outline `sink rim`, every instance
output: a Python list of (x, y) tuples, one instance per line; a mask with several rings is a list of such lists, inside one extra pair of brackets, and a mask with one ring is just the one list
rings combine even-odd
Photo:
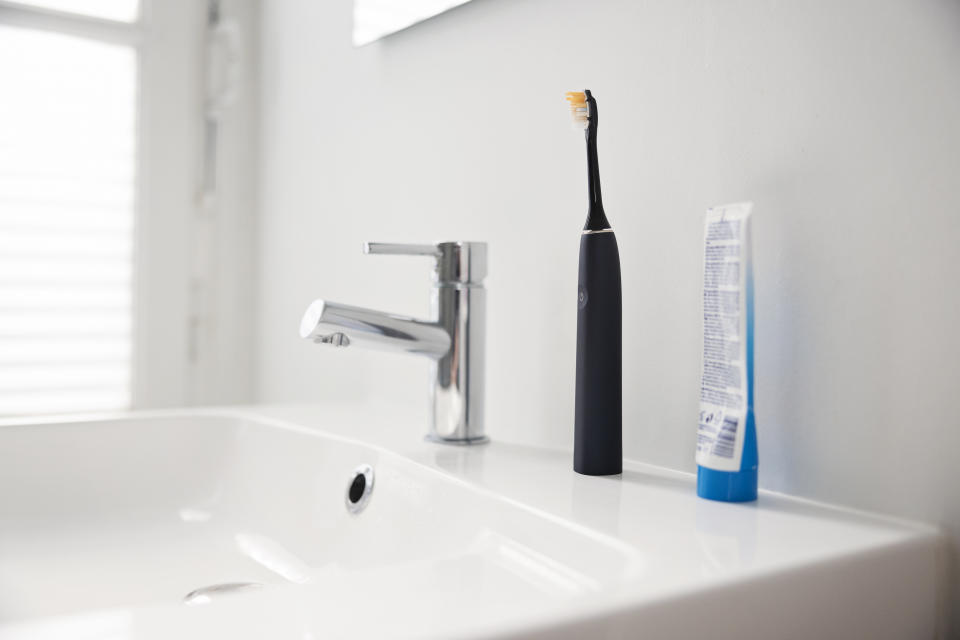
[[(569, 468), (568, 452), (499, 442), (477, 449), (455, 449), (421, 441), (415, 420), (399, 418), (393, 413), (379, 414), (352, 407), (256, 406), (99, 413), (93, 414), (0, 419), (0, 439), (5, 427), (77, 424), (130, 419), (215, 417), (257, 422), (267, 427), (369, 448), (386, 457), (401, 459), (475, 494), (515, 507), (606, 545), (631, 553), (644, 553), (655, 538), (636, 537), (634, 530), (621, 531), (602, 519), (603, 506), (590, 505), (591, 498), (610, 498), (616, 491), (623, 517), (623, 504), (643, 497), (664, 502), (661, 516), (667, 517), (671, 499), (679, 511), (692, 507), (694, 516), (740, 523), (754, 517), (782, 523), (792, 518), (816, 528), (816, 522), (849, 532), (861, 529), (867, 538), (831, 549), (829, 541), (818, 551), (689, 580), (680, 580), (648, 590), (636, 585), (603, 593), (602, 597), (585, 599), (581, 605), (557, 612), (548, 620), (528, 620), (524, 625), (476, 627), (477, 633), (496, 633), (581, 624), (590, 619), (612, 619), (626, 612), (653, 611), (667, 603), (695, 598), (725, 588), (792, 576), (829, 562), (867, 563), (900, 555), (925, 554), (941, 545), (943, 535), (932, 525), (811, 501), (762, 489), (759, 503), (743, 505), (691, 501), (693, 475), (625, 459), (625, 476), (616, 479), (575, 476)], [(528, 474), (548, 471), (561, 487), (553, 493), (569, 493), (565, 499), (528, 485), (524, 491), (511, 484), (522, 465)], [(332, 416), (323, 427), (313, 426), (324, 420), (323, 416)], [(151, 605), (142, 609), (153, 611), (165, 605)], [(371, 428), (379, 420), (388, 427)], [(166, 612), (175, 617), (181, 616), (172, 609)], [(578, 512), (570, 506), (585, 507)], [(627, 520), (636, 516), (626, 512)]]

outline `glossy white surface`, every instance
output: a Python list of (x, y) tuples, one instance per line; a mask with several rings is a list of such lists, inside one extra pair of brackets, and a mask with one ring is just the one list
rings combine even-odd
[[(707, 207), (744, 198), (755, 201), (756, 397), (761, 486), (795, 495), (940, 524), (952, 539), (954, 636), (960, 637), (960, 427), (958, 417), (960, 230), (960, 2), (953, 0), (846, 0), (842, 2), (555, 0), (477, 1), (366, 48), (350, 47), (350, 3), (288, 0), (261, 3), (259, 191), (262, 215), (256, 235), (256, 399), (266, 402), (392, 401), (422, 415), (426, 365), (407, 358), (305, 349), (292, 325), (308, 301), (321, 294), (418, 317), (430, 308), (419, 284), (430, 269), (413, 261), (398, 261), (386, 270), (356, 253), (370, 239), (421, 241), (453, 236), (486, 240), (490, 244), (486, 419), (491, 439), (567, 448), (572, 441), (578, 243), (586, 206), (583, 140), (570, 129), (562, 92), (589, 86), (600, 102), (599, 155), (606, 212), (617, 234), (623, 275), (624, 453), (628, 458), (694, 472), (702, 323), (703, 215)], [(493, 88), (498, 110), (479, 95)]]
[[(588, 478), (572, 473), (568, 453), (499, 444), (461, 448), (421, 442), (418, 426), (387, 411), (345, 411), (305, 407), (262, 407), (245, 410), (130, 415), (116, 419), (0, 425), (0, 638), (255, 638), (386, 637), (588, 636), (600, 633), (666, 635), (704, 633), (717, 626), (715, 637), (766, 637), (796, 633), (856, 637), (930, 637), (936, 626), (937, 535), (927, 527), (874, 518), (765, 493), (756, 505), (718, 504), (695, 499), (690, 476), (628, 463), (621, 478)], [(343, 499), (353, 469), (364, 462), (375, 467), (375, 488), (368, 507), (358, 515), (347, 514)], [(263, 586), (214, 595), (192, 607), (182, 601), (192, 590), (225, 583), (256, 583)]]

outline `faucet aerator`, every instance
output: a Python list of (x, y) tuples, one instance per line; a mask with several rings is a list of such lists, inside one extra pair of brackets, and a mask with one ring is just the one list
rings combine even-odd
[(314, 344), (327, 344), (336, 347), (346, 347), (350, 345), (350, 340), (346, 334), (339, 332), (323, 336), (317, 336), (314, 340)]

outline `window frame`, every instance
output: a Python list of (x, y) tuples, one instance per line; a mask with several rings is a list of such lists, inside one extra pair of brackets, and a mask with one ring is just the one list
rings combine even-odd
[(191, 277), (197, 207), (197, 177), (202, 169), (204, 66), (204, 44), (208, 3), (191, 0), (142, 0), (136, 21), (122, 22), (0, 0), (0, 24), (71, 35), (91, 40), (132, 47), (136, 58), (137, 77), (135, 182), (131, 380), (130, 408), (182, 406), (191, 398), (190, 353)]

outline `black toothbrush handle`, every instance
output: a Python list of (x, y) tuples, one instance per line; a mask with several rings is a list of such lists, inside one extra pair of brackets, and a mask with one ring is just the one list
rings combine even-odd
[(576, 368), (574, 471), (588, 475), (614, 475), (622, 472), (622, 313), (620, 264), (617, 240), (612, 230), (583, 233), (580, 245)]

